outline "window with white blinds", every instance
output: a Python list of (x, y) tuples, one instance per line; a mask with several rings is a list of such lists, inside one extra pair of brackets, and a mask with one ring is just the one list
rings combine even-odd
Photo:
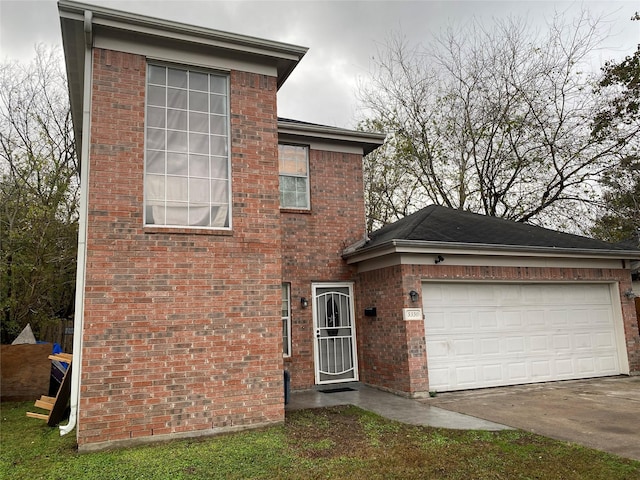
[(228, 77), (224, 75), (178, 67), (149, 64), (147, 78), (145, 145), (145, 225), (211, 228), (230, 228), (231, 191), (230, 174)]

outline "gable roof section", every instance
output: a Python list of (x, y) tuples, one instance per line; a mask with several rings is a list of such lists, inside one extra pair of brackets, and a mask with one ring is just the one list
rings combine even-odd
[(565, 233), (523, 223), (453, 209), (441, 206), (431, 205), (392, 224), (386, 226), (370, 234), (368, 241), (348, 249), (344, 253), (344, 258), (354, 258), (366, 252), (371, 253), (384, 250), (388, 253), (405, 249), (415, 250), (421, 248), (465, 249), (503, 251), (514, 251), (526, 253), (553, 253), (578, 254), (582, 256), (601, 256), (628, 259), (640, 258), (640, 250), (585, 237)]
[(225, 55), (231, 58), (241, 58), (248, 62), (253, 62), (257, 65), (272, 65), (277, 77), (277, 87), (281, 87), (307, 51), (305, 47), (175, 22), (116, 10), (99, 6), (64, 0), (59, 0), (58, 5), (69, 87), (71, 107), (75, 125), (76, 140), (81, 139), (81, 119), (84, 87), (85, 57), (85, 45), (93, 46), (95, 36), (123, 39), (133, 45), (144, 43), (161, 46), (172, 44), (181, 45), (184, 51), (198, 50), (216, 55)]

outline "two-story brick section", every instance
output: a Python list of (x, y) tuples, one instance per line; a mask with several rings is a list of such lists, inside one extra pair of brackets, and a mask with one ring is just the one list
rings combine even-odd
[(70, 421), (60, 428), (64, 434), (75, 428), (80, 451), (186, 436), (200, 436), (272, 424), (284, 421), (284, 369), (290, 373), (292, 390), (359, 381), (407, 396), (425, 396), (430, 391), (631, 373), (640, 371), (640, 341), (632, 310), (629, 260), (640, 254), (588, 239), (432, 206), (377, 232), (366, 233), (362, 157), (382, 144), (385, 136), (277, 118), (277, 92), (306, 52), (306, 48), (61, 0), (59, 7), (75, 134), (81, 162), (80, 224)]
[[(160, 20), (73, 2), (59, 3), (76, 138), (82, 166), (81, 222), (72, 413), (81, 450), (130, 442), (137, 438), (163, 439), (170, 435), (197, 435), (283, 422), (283, 354), (289, 358), (294, 348), (302, 361), (291, 366), (294, 388), (314, 385), (311, 308), (301, 313), (301, 296), (312, 299), (311, 281), (320, 282), (318, 288), (341, 295), (335, 308), (351, 308), (353, 270), (340, 257), (344, 247), (365, 237), (362, 156), (381, 144), (385, 136), (277, 119), (277, 91), (306, 52), (306, 48)], [(354, 334), (344, 340), (351, 363), (355, 364)], [(351, 379), (357, 378), (357, 370), (349, 368)]]

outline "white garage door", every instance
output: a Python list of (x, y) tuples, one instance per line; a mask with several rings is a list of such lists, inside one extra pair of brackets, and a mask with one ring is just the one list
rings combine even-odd
[(605, 284), (504, 284), (482, 283), (423, 283), (423, 302), (430, 391), (447, 391), (621, 374), (616, 331), (609, 286)]

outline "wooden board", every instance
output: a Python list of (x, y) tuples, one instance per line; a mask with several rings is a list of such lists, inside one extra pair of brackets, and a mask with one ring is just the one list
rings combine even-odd
[(49, 415), (35, 413), (31, 412), (27, 412), (27, 417), (40, 419), (44, 420), (48, 420), (49, 416)]
[(57, 354), (53, 354), (48, 356), (49, 360), (56, 360), (61, 362), (70, 363), (71, 363), (73, 357), (72, 354), (63, 353), (59, 353)]
[(23, 344), (19, 345), (0, 345), (0, 372), (1, 378), (0, 401), (25, 401), (32, 400), (48, 392), (51, 369), (51, 363), (48, 359), (52, 348), (52, 344)]
[(49, 414), (44, 414), (27, 412), (27, 417), (45, 420), (49, 426), (55, 426), (67, 417), (68, 406), (70, 397), (71, 387), (72, 355), (68, 354), (57, 354), (55, 355), (50, 355), (49, 359), (53, 361), (63, 361), (69, 364), (63, 378), (59, 389), (55, 398), (53, 397), (42, 395), (40, 399), (35, 402), (34, 406), (45, 410), (49, 410)]
[(34, 406), (40, 408), (47, 410), (52, 410), (54, 405), (54, 402), (48, 402), (41, 399), (42, 400), (36, 400)]

